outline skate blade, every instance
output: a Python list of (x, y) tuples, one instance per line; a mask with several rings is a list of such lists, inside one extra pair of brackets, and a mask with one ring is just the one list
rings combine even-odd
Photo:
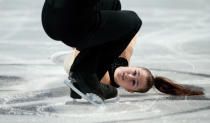
[(104, 105), (104, 101), (98, 96), (96, 94), (90, 93), (85, 94), (78, 90), (73, 84), (70, 80), (65, 80), (64, 83), (70, 88), (84, 99), (91, 103), (92, 104), (96, 106), (103, 106)]

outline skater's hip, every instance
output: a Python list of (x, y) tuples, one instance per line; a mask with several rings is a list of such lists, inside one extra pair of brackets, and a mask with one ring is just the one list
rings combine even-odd
[[(65, 9), (56, 9), (56, 10), (46, 3), (45, 2), (42, 12), (42, 24), (44, 29), (48, 36), (55, 40), (59, 40), (64, 42), (71, 46), (74, 46), (74, 42), (76, 41), (80, 41), (86, 38), (95, 28), (98, 22), (98, 16), (99, 16), (96, 12), (92, 11), (86, 12), (87, 13), (77, 12), (72, 12), (68, 11)], [(76, 13), (77, 15), (74, 14)]]

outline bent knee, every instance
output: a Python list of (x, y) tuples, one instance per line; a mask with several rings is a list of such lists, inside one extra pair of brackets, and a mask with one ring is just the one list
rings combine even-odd
[(135, 25), (135, 29), (138, 30), (140, 29), (142, 25), (142, 21), (136, 12), (132, 11), (131, 10), (131, 15), (132, 13), (135, 18), (134, 21)]
[(116, 10), (121, 10), (121, 4), (120, 0), (116, 0), (115, 9)]

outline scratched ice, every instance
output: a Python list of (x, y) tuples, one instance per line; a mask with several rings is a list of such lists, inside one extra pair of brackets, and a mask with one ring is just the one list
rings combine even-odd
[(141, 18), (143, 23), (135, 49), (131, 64), (133, 66), (137, 65), (146, 67), (150, 69), (154, 75), (162, 75), (174, 80), (178, 83), (190, 88), (201, 90), (205, 91), (205, 96), (179, 97), (162, 94), (152, 88), (148, 93), (143, 94), (137, 93), (131, 94), (119, 88), (120, 101), (107, 103), (102, 107), (98, 107), (91, 105), (83, 100), (74, 104), (69, 95), (69, 90), (63, 82), (67, 76), (62, 67), (54, 64), (50, 61), (50, 57), (53, 53), (61, 51), (68, 51), (72, 49), (59, 42), (53, 41), (47, 37), (42, 28), (41, 22), (41, 10), (44, 0), (31, 1), (27, 0), (0, 0), (0, 97), (0, 123), (25, 123), (32, 122), (37, 123), (48, 122), (52, 123), (97, 122), (116, 122), (133, 123), (146, 122), (150, 123), (165, 122), (173, 123), (186, 122), (197, 123), (204, 122), (208, 123), (210, 120), (209, 116), (210, 112), (210, 34), (210, 17), (209, 10), (210, 2), (206, 0), (121, 0), (123, 9), (135, 10)]

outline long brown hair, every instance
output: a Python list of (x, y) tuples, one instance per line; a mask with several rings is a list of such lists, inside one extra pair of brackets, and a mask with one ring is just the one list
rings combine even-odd
[(141, 92), (146, 92), (150, 89), (151, 89), (154, 84), (154, 87), (158, 89), (160, 92), (171, 95), (187, 96), (196, 95), (203, 95), (205, 94), (201, 91), (197, 91), (189, 89), (186, 88), (173, 82), (173, 81), (165, 77), (159, 76), (154, 77), (148, 69), (144, 68), (142, 69), (146, 70), (148, 74), (147, 79), (147, 84), (145, 89), (140, 91)]

